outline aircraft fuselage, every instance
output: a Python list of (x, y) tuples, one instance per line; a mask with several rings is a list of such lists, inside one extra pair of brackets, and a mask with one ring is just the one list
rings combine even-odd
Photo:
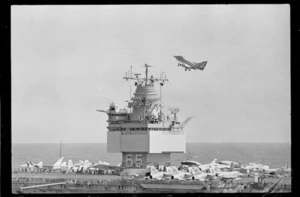
[(189, 66), (191, 67), (182, 66), (185, 67), (187, 69), (195, 69), (195, 64), (185, 59), (181, 56), (174, 56), (176, 60), (177, 60), (182, 63), (187, 64)]

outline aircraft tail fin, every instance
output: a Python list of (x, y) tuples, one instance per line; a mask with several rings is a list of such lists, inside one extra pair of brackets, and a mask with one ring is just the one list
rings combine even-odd
[(211, 164), (215, 164), (217, 160), (218, 159), (214, 159), (211, 163)]
[(231, 162), (230, 166), (230, 170), (233, 171), (235, 166), (233, 162)]
[(69, 168), (73, 167), (73, 163), (72, 160), (68, 160), (68, 168)]
[(43, 162), (44, 161), (41, 161), (36, 165), (40, 168), (42, 168)]
[(62, 157), (52, 166), (56, 167), (60, 167), (64, 158), (65, 157)]
[(205, 67), (207, 63), (207, 61), (203, 61), (205, 62), (197, 63), (196, 63), (195, 67), (197, 68), (195, 69), (204, 70)]
[(90, 164), (88, 160), (85, 160), (84, 163), (84, 169), (87, 169), (89, 167), (89, 163)]
[(155, 174), (159, 172), (154, 166), (150, 166), (150, 168), (151, 174)]

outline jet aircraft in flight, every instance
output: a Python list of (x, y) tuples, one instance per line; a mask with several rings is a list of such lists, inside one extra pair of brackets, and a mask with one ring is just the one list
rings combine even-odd
[(182, 56), (174, 56), (175, 59), (179, 62), (178, 65), (179, 66), (183, 67), (185, 70), (185, 71), (189, 70), (190, 71), (191, 69), (196, 70), (203, 70), (205, 67), (207, 63), (207, 61), (204, 61), (199, 63), (191, 62), (187, 60)]

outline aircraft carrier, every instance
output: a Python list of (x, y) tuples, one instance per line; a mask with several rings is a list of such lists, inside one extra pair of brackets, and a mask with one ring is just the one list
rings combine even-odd
[(251, 177), (245, 178), (235, 181), (229, 181), (229, 182), (218, 180), (203, 181), (195, 180), (184, 180), (182, 181), (173, 179), (163, 180), (147, 179), (149, 180), (142, 179), (126, 178), (116, 175), (99, 175), (77, 174), (45, 173), (39, 173), (33, 172), (31, 173), (20, 173), (12, 175), (12, 193), (234, 193), (238, 192), (245, 193), (252, 193), (291, 192), (291, 177), (284, 176), (280, 178), (266, 178), (262, 181), (255, 182), (255, 178)]
[[(128, 101), (127, 109), (119, 109), (115, 103), (110, 103), (108, 110), (96, 110), (108, 114), (107, 141), (107, 151), (110, 153), (122, 153), (122, 167), (130, 169), (145, 169), (150, 165), (168, 163), (171, 159), (171, 153), (185, 153), (186, 149), (186, 144), (184, 128), (192, 118), (187, 116), (182, 122), (178, 119), (179, 107), (168, 108), (168, 114), (162, 103), (162, 88), (168, 80), (163, 72), (157, 77), (149, 74), (149, 65), (145, 63), (145, 75), (143, 78), (140, 73), (133, 73), (131, 68), (125, 75), (124, 80), (133, 80), (136, 89), (133, 95)], [(172, 178), (157, 180), (153, 178), (145, 179), (146, 174), (140, 177), (130, 176), (120, 176), (120, 174), (81, 174), (74, 172), (69, 173), (53, 172), (42, 172), (37, 169), (25, 172), (15, 171), (12, 174), (12, 192), (15, 193), (180, 193), (247, 192), (291, 192), (291, 179), (285, 175), (274, 178), (267, 178), (262, 175), (249, 176), (237, 180), (223, 181), (219, 179), (212, 179), (203, 181), (190, 179), (178, 180)], [(156, 83), (159, 87), (159, 94), (155, 87)]]

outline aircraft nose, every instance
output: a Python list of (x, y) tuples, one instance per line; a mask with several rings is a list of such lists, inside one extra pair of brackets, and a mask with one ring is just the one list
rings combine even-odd
[(27, 165), (25, 164), (23, 164), (19, 166), (23, 167), (27, 167)]

